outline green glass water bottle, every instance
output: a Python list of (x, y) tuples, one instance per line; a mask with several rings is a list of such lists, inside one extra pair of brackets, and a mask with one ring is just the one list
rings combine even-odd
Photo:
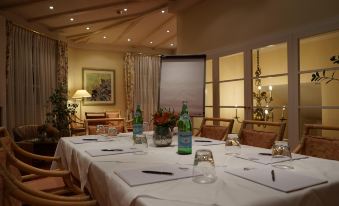
[(133, 136), (137, 135), (138, 134), (142, 134), (143, 132), (143, 121), (142, 112), (140, 106), (141, 105), (137, 105), (136, 112), (135, 110), (133, 121)]
[(185, 101), (183, 101), (182, 111), (181, 112), (180, 117), (178, 121), (178, 154), (184, 155), (193, 153), (192, 152), (192, 126), (188, 110), (187, 102)]

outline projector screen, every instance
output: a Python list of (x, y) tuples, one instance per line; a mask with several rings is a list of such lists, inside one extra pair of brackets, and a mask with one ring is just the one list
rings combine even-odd
[(188, 102), (188, 108), (191, 116), (204, 116), (204, 104), (205, 70), (205, 65), (206, 55), (195, 55), (193, 56), (166, 56), (162, 57), (161, 62), (161, 69), (159, 101), (159, 106), (162, 107), (173, 108), (177, 112), (181, 112), (182, 104), (183, 100)]

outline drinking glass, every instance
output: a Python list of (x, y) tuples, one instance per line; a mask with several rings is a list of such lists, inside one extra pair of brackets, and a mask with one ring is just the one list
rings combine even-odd
[(114, 127), (109, 127), (108, 129), (107, 136), (111, 137), (116, 136), (117, 136), (117, 129)]
[(147, 122), (143, 122), (143, 131), (149, 131), (149, 123)]
[[(277, 168), (284, 169), (291, 169), (295, 168), (291, 165), (292, 159), (292, 157), (288, 143), (284, 141), (276, 141), (273, 146), (272, 149), (272, 166)], [(278, 160), (278, 161), (280, 160), (283, 162), (274, 163)]]
[(100, 135), (104, 135), (105, 133), (105, 129), (104, 125), (97, 125), (96, 128), (96, 134)]
[(193, 168), (193, 181), (200, 184), (206, 184), (215, 182), (217, 178), (216, 174), (214, 161), (212, 151), (208, 149), (200, 149), (196, 151), (195, 156)]
[(229, 135), (226, 141), (225, 142), (225, 151), (226, 151), (225, 155), (235, 156), (240, 155), (241, 151), (241, 147), (239, 139), (237, 135)]
[(140, 151), (136, 151), (135, 154), (147, 154), (148, 150), (148, 144), (146, 134), (138, 134), (133, 137), (133, 146)]

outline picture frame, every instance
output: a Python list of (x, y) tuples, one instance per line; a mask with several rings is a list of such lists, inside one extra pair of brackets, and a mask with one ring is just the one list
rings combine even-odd
[(84, 105), (114, 105), (115, 103), (115, 70), (111, 69), (86, 68), (83, 68), (83, 89), (87, 90), (92, 96), (93, 97), (84, 98)]

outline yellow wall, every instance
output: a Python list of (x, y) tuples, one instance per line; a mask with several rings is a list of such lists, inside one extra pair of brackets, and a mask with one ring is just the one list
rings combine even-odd
[(270, 35), (288, 31), (303, 26), (333, 18), (338, 16), (338, 10), (337, 8), (338, 0), (263, 0), (259, 1), (249, 0), (215, 0), (211, 1), (203, 1), (192, 8), (186, 10), (177, 17), (178, 25), (177, 39), (178, 43), (177, 53), (198, 53), (219, 48), (226, 48), (227, 46), (247, 43)]
[(115, 72), (115, 105), (101, 106), (82, 106), (82, 117), (84, 117), (84, 112), (96, 112), (105, 111), (120, 110), (123, 116), (124, 116), (126, 108), (125, 105), (124, 75), (123, 68), (123, 61), (124, 53), (120, 52), (89, 50), (73, 48), (69, 48), (68, 54), (69, 58), (68, 60), (69, 66), (68, 79), (69, 98), (73, 95), (76, 90), (83, 88), (82, 81), (82, 68), (90, 68), (109, 69), (113, 69)]

